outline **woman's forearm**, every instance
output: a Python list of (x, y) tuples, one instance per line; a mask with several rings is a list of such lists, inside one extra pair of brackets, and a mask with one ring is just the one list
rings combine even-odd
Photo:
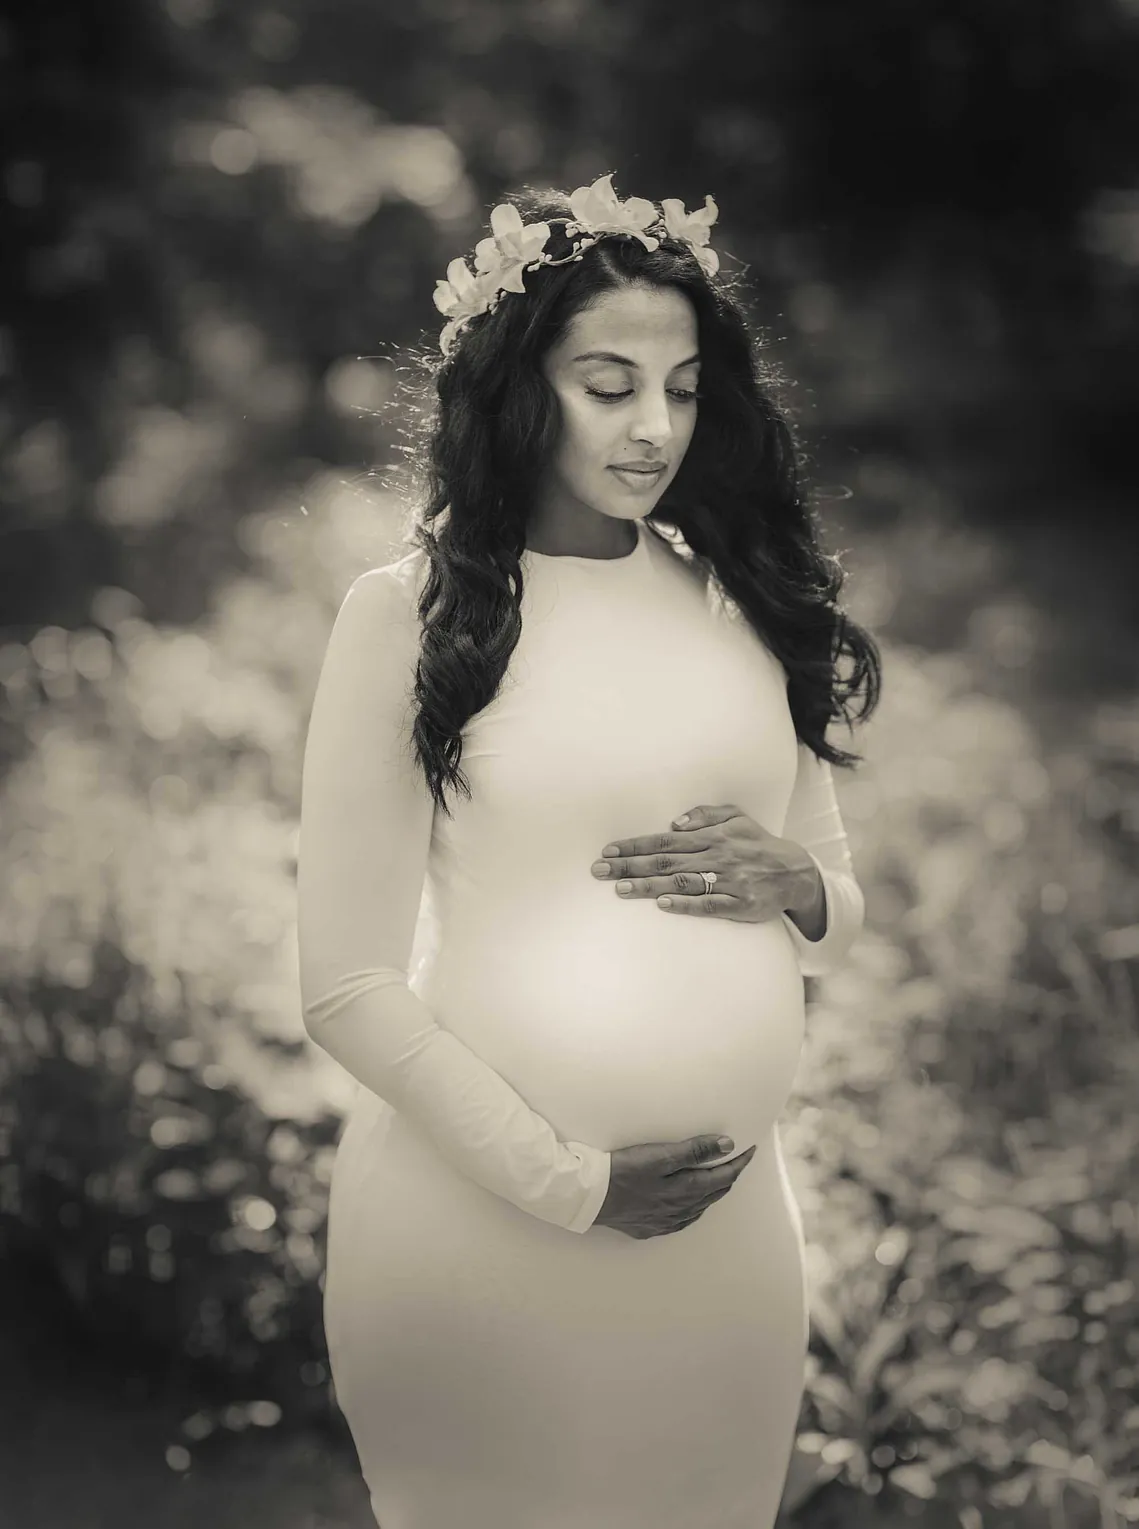
[(609, 1154), (584, 1143), (560, 1141), (548, 1122), (528, 1106), (514, 1088), (453, 1033), (439, 1026), (429, 1008), (407, 984), (406, 974), (394, 968), (372, 968), (347, 974), (327, 992), (304, 1003), (304, 1018), (308, 1034), (358, 1081), (402, 1113), (430, 1137), (444, 1157), (464, 1175), (536, 1217), (572, 1231), (587, 1231), (600, 1209), (608, 1189)]

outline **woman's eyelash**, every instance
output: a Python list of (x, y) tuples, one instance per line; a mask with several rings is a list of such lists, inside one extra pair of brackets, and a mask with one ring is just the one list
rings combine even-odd
[[(616, 401), (631, 396), (632, 389), (618, 392), (611, 392), (592, 388), (587, 386), (586, 391), (590, 396), (609, 401)], [(695, 401), (701, 396), (697, 390), (672, 389), (671, 392), (682, 401), (686, 402)]]

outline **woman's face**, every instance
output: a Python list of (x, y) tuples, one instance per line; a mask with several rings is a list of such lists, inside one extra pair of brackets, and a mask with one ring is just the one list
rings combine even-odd
[(647, 516), (675, 476), (691, 441), (697, 417), (698, 329), (695, 311), (688, 297), (676, 288), (639, 285), (607, 293), (573, 318), (561, 340), (547, 352), (541, 367), (559, 402), (561, 435), (545, 475), (531, 521), (544, 528), (587, 529), (601, 516), (630, 520)]

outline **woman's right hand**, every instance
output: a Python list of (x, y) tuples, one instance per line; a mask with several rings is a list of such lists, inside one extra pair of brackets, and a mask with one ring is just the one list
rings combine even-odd
[(593, 1224), (606, 1226), (641, 1240), (674, 1232), (694, 1223), (710, 1205), (727, 1193), (755, 1153), (755, 1145), (726, 1162), (714, 1162), (735, 1148), (730, 1139), (713, 1136), (698, 1136), (682, 1141), (641, 1144), (612, 1151), (609, 1188), (605, 1200)]

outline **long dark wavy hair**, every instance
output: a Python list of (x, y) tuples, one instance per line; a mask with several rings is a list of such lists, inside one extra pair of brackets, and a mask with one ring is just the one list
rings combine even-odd
[[(605, 237), (578, 260), (525, 272), (525, 294), (507, 294), (495, 309), (472, 320), (446, 358), (427, 360), (429, 403), (408, 456), (423, 493), (410, 540), (425, 553), (428, 564), (418, 603), (421, 639), (415, 682), (414, 750), (434, 800), (448, 816), (447, 788), (472, 796), (461, 762), (463, 726), (495, 697), (521, 633), (522, 566), (529, 510), (560, 431), (558, 400), (541, 372), (541, 360), (577, 313), (603, 294), (633, 283), (677, 288), (690, 299), (697, 318), (701, 362), (700, 399), (693, 437), (675, 478), (646, 520), (675, 545), (677, 538), (782, 663), (788, 675), (788, 701), (797, 736), (821, 759), (850, 768), (862, 758), (829, 742), (824, 734), (832, 720), (863, 721), (879, 703), (881, 658), (874, 639), (839, 608), (844, 574), (837, 558), (823, 552), (800, 478), (790, 423), (776, 401), (780, 378), (766, 363), (728, 280), (707, 277), (687, 245), (666, 237), (652, 253), (634, 237)], [(561, 225), (573, 215), (565, 193), (526, 188), (508, 197), (526, 221), (551, 224), (547, 250), (557, 259), (573, 248)]]

